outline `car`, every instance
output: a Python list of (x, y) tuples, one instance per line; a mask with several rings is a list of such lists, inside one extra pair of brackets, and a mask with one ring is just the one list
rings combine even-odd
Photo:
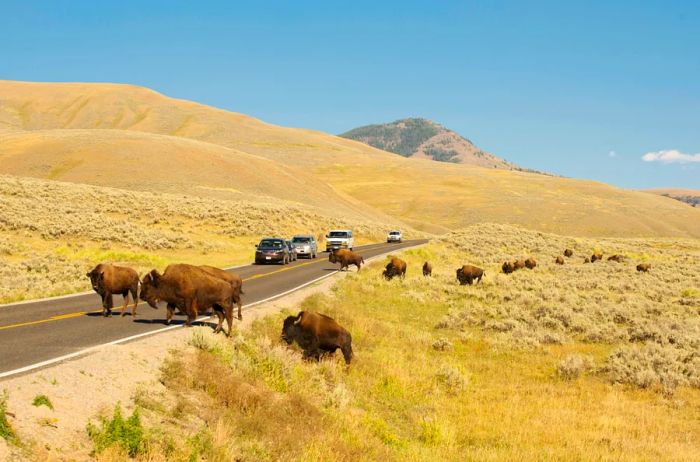
[(304, 256), (310, 259), (316, 258), (318, 250), (317, 242), (314, 236), (310, 235), (294, 235), (291, 241), (295, 248), (297, 256)]
[(286, 244), (290, 254), (290, 261), (296, 261), (297, 259), (297, 255), (296, 250), (294, 246), (290, 240), (286, 240), (285, 243)]
[(285, 265), (291, 261), (291, 257), (288, 246), (286, 244), (284, 238), (275, 237), (270, 238), (263, 238), (256, 247), (255, 260), (255, 264), (276, 263), (280, 263)]
[(388, 233), (387, 238), (387, 243), (401, 243), (402, 241), (402, 235), (401, 231), (395, 230), (393, 230)]
[(353, 238), (353, 234), (352, 230), (331, 230), (326, 236), (326, 252), (334, 251), (340, 249), (347, 249), (352, 250), (354, 241)]

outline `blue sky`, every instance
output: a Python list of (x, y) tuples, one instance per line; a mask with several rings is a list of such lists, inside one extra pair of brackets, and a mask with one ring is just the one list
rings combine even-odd
[(700, 189), (700, 106), (700, 1), (598, 1), (578, 2), (546, 1), (303, 2), (299, 1), (237, 2), (113, 2), (53, 1), (39, 2), (3, 0), (0, 4), (0, 78), (13, 80), (123, 82), (147, 86), (167, 94), (253, 115), (271, 123), (339, 133), (358, 126), (412, 116), (428, 117), (466, 136), (481, 147), (520, 165), (573, 177), (590, 178), (632, 188), (672, 186)]

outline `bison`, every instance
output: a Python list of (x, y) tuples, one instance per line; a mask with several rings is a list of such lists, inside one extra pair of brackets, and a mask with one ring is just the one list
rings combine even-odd
[(423, 276), (432, 276), (432, 265), (428, 262), (426, 261), (423, 266), (422, 269)]
[(507, 261), (505, 262), (504, 262), (501, 268), (502, 268), (502, 272), (505, 274), (509, 274), (515, 271), (515, 269), (514, 264), (508, 261)]
[(647, 263), (641, 263), (637, 265), (636, 270), (639, 272), (648, 272), (651, 268), (651, 264)]
[(535, 268), (537, 266), (537, 262), (532, 258), (529, 258), (525, 260), (525, 267), (531, 270)]
[(123, 296), (124, 300), (124, 304), (121, 311), (121, 316), (123, 317), (129, 301), (128, 297), (130, 292), (134, 303), (131, 311), (132, 316), (136, 316), (136, 311), (139, 299), (138, 297), (139, 277), (138, 273), (132, 268), (116, 266), (111, 264), (105, 264), (101, 263), (87, 273), (87, 277), (90, 278), (93, 290), (102, 297), (103, 316), (111, 316), (111, 311), (113, 307), (113, 294), (119, 294)]
[(606, 260), (610, 261), (614, 261), (618, 263), (622, 263), (623, 262), (625, 258), (623, 255), (616, 254), (611, 256)]
[(405, 277), (407, 266), (406, 262), (396, 257), (392, 257), (390, 262), (386, 266), (383, 275), (387, 280), (391, 280), (394, 276), (398, 276), (402, 279), (405, 279)]
[(591, 261), (589, 257), (585, 257), (583, 263), (586, 264), (591, 263)]
[(225, 316), (228, 326), (228, 334), (230, 337), (232, 326), (234, 289), (230, 283), (219, 278), (212, 276), (200, 268), (192, 265), (182, 264), (174, 264), (168, 266), (162, 275), (155, 269), (144, 276), (141, 285), (141, 299), (145, 300), (152, 307), (157, 308), (158, 301), (165, 301), (168, 305), (166, 324), (170, 323), (174, 313), (174, 309), (178, 308), (186, 314), (187, 318), (185, 325), (189, 326), (191, 322), (197, 319), (199, 310), (205, 311), (212, 307), (219, 318), (215, 333), (221, 332)]
[(364, 264), (364, 258), (360, 255), (350, 250), (344, 249), (340, 249), (336, 251), (329, 254), (329, 261), (332, 263), (340, 263), (340, 272), (344, 269), (347, 271), (349, 269), (349, 265), (353, 264), (357, 267), (357, 271), (359, 272), (362, 264)]
[(525, 261), (523, 260), (517, 260), (513, 262), (513, 271), (516, 271), (522, 269), (526, 267)]
[(346, 364), (350, 365), (353, 355), (351, 334), (333, 319), (322, 314), (312, 312), (302, 311), (296, 316), (289, 316), (284, 320), (281, 337), (288, 344), (292, 344), (295, 340), (304, 351), (304, 358), (312, 358), (318, 360), (323, 352), (334, 353), (338, 348), (342, 351)]
[(564, 265), (565, 263), (564, 258), (560, 256), (557, 256), (555, 262), (556, 264), (560, 265)]
[(467, 284), (472, 285), (473, 281), (476, 280), (478, 284), (485, 274), (484, 270), (475, 266), (469, 265), (464, 265), (456, 270), (456, 276), (461, 285), (465, 285)]
[(199, 268), (212, 276), (223, 280), (230, 283), (233, 289), (233, 301), (237, 304), (238, 312), (238, 319), (242, 321), (242, 303), (240, 295), (244, 293), (242, 287), (243, 282), (241, 278), (238, 274), (228, 272), (219, 268), (207, 265), (200, 265)]
[(591, 263), (593, 263), (595, 262), (603, 259), (603, 254), (600, 252), (595, 252), (590, 258)]
[(565, 249), (564, 254), (565, 257), (569, 258), (573, 256), (573, 251), (570, 249)]

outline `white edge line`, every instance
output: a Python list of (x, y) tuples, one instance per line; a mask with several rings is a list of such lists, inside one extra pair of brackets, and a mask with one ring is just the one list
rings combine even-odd
[[(185, 326), (179, 324), (177, 325), (169, 326), (152, 331), (146, 332), (96, 345), (68, 354), (12, 370), (0, 373), (0, 379), (27, 372), (80, 356), (81, 356), (104, 347), (123, 343), (175, 329)], [(339, 273), (339, 269), (286, 291), (258, 301), (245, 305), (247, 309), (284, 296)], [(368, 262), (384, 256), (392, 252), (386, 252), (367, 259)], [(198, 322), (207, 319), (211, 319), (211, 316), (201, 316), (193, 322)], [(402, 251), (424, 245), (425, 244), (420, 244), (413, 246), (396, 249)]]

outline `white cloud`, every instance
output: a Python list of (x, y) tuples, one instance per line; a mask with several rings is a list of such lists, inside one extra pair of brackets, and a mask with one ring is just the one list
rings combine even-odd
[(610, 152), (609, 150), (608, 156), (612, 158), (616, 157), (617, 155), (616, 151), (612, 150)]
[(676, 150), (661, 150), (663, 151), (650, 152), (645, 154), (641, 157), (644, 162), (661, 162), (666, 164), (677, 163), (682, 164), (694, 162), (700, 162), (700, 154), (686, 154)]

